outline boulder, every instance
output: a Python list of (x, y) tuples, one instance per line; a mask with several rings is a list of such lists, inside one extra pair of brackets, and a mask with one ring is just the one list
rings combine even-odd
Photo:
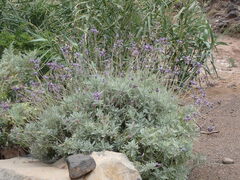
[(0, 160), (0, 180), (69, 180), (68, 170), (66, 169), (60, 169), (52, 166), (48, 164), (45, 164), (36, 159), (24, 157), (16, 157), (18, 158), (14, 158), (5, 160)]
[(135, 168), (132, 162), (129, 161), (127, 157), (123, 154), (109, 151), (106, 151), (102, 152), (93, 152), (91, 155), (95, 161), (96, 163), (96, 167), (94, 171), (93, 171), (88, 175), (80, 179), (81, 180), (141, 180), (141, 177), (139, 173)]
[[(21, 158), (16, 158), (4, 160), (0, 160), (0, 180), (70, 180), (69, 175), (68, 169), (66, 167), (66, 163), (64, 159), (61, 159), (55, 163), (50, 165), (43, 163), (38, 160), (31, 158), (23, 157), (19, 157)], [(96, 162), (96, 167), (94, 170), (83, 177), (76, 180), (141, 180), (141, 177), (139, 173), (135, 168), (133, 164), (128, 159), (124, 154), (107, 151), (102, 152), (95, 152), (90, 155)]]
[(69, 173), (70, 178), (72, 179), (76, 179), (80, 178), (85, 175), (89, 173), (96, 168), (96, 164), (94, 160), (91, 156), (87, 155), (79, 154), (75, 154), (77, 155), (72, 155), (70, 156), (66, 159), (68, 167)]

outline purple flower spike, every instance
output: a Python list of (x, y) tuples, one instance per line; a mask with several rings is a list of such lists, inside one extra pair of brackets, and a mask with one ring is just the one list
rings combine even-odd
[(51, 70), (56, 70), (64, 68), (64, 66), (59, 64), (55, 62), (51, 62), (46, 64), (50, 67)]
[(102, 57), (106, 55), (106, 51), (104, 50), (100, 50), (99, 52), (99, 56)]
[(67, 45), (63, 47), (62, 46), (61, 50), (63, 54), (67, 55), (68, 54), (70, 50), (70, 46), (68, 45)]
[(38, 59), (31, 59), (30, 62), (34, 64), (40, 64), (40, 60)]
[(163, 164), (159, 163), (156, 163), (155, 167), (158, 168), (164, 167), (163, 166)]
[(75, 55), (76, 58), (77, 56), (77, 58), (81, 56), (81, 53), (77, 52), (73, 55)]
[(75, 67), (80, 67), (80, 64), (78, 63), (72, 63), (72, 66)]
[(153, 50), (153, 46), (148, 44), (144, 45), (144, 50), (147, 51), (152, 51)]
[(94, 92), (93, 95), (94, 100), (100, 100), (101, 98), (102, 93), (100, 92)]
[(53, 92), (56, 93), (60, 93), (61, 92), (61, 88), (60, 85), (52, 83), (53, 82), (49, 82), (48, 85), (48, 89)]
[(42, 77), (46, 80), (50, 79), (49, 78), (49, 76), (45, 75)]
[(193, 118), (189, 115), (188, 115), (184, 118), (185, 121), (189, 121)]
[(0, 106), (3, 110), (9, 110), (10, 109), (10, 105), (8, 103), (4, 102), (5, 103), (1, 103)]
[(139, 49), (134, 49), (132, 52), (132, 56), (138, 57), (137, 56), (141, 53), (137, 50)]
[(12, 90), (17, 91), (21, 90), (21, 87), (14, 86), (16, 87), (12, 87)]
[(99, 32), (96, 28), (92, 28), (91, 30), (90, 28), (90, 32), (95, 33), (93, 34), (98, 34)]
[(168, 44), (168, 39), (169, 38), (163, 37), (157, 40), (155, 41), (164, 45)]
[(195, 81), (191, 80), (190, 83), (192, 85), (197, 85), (197, 83)]
[(211, 132), (216, 128), (214, 126), (209, 126), (207, 130), (209, 131), (207, 132)]

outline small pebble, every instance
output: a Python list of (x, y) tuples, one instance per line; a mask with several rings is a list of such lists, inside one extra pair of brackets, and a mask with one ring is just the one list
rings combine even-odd
[(225, 158), (227, 157), (223, 158), (222, 163), (225, 164), (234, 164), (234, 160), (229, 158)]

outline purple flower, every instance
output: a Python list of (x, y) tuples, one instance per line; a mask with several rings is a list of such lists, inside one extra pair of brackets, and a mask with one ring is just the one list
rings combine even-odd
[(164, 68), (161, 66), (160, 66), (159, 70), (161, 73), (165, 72)]
[(175, 69), (173, 73), (176, 75), (179, 75), (180, 73), (180, 71), (176, 70)]
[(51, 62), (46, 64), (50, 67), (51, 70), (56, 70), (64, 68), (64, 66), (59, 64), (55, 62)]
[(38, 82), (32, 81), (31, 80), (30, 85), (34, 87), (37, 87), (41, 84)]
[(99, 56), (102, 57), (106, 55), (106, 51), (104, 50), (100, 50), (99, 52)]
[(183, 56), (183, 58), (186, 64), (191, 64), (192, 62), (192, 58), (189, 56)]
[(135, 48), (132, 52), (132, 56), (138, 57), (137, 56), (141, 53), (138, 51), (139, 50)]
[(156, 168), (160, 168), (164, 166), (163, 165), (162, 163), (156, 163), (155, 166)]
[(165, 69), (165, 73), (171, 73), (172, 72), (171, 69)]
[(184, 118), (185, 121), (189, 121), (193, 118), (189, 115), (188, 115)]
[(114, 48), (118, 48), (123, 47), (123, 40), (117, 40), (115, 44), (114, 42)]
[(49, 91), (56, 93), (60, 93), (61, 89), (61, 86), (57, 84), (55, 84), (51, 82), (50, 83), (49, 81), (48, 86)]
[(67, 55), (70, 51), (70, 47), (71, 46), (67, 45), (63, 47), (62, 46), (61, 50), (63, 54)]
[(64, 80), (62, 81), (70, 79), (72, 76), (69, 74), (63, 74), (65, 75), (61, 75), (59, 76), (61, 80)]
[(99, 32), (96, 28), (92, 28), (91, 30), (90, 28), (90, 32), (95, 33), (93, 34), (98, 34)]
[(30, 62), (34, 64), (34, 69), (36, 70), (40, 68), (40, 60), (38, 59), (31, 59)]
[(7, 110), (10, 109), (10, 105), (8, 103), (4, 102), (0, 104), (0, 106), (3, 110)]
[(40, 60), (38, 59), (31, 59), (30, 62), (34, 64), (40, 64)]
[(18, 91), (22, 89), (22, 87), (20, 87), (16, 86), (11, 88), (13, 89), (11, 90)]
[(46, 80), (50, 79), (49, 78), (49, 76), (45, 75), (42, 77)]
[(33, 75), (37, 76), (38, 74), (38, 72), (33, 72)]
[(75, 55), (76, 58), (77, 56), (77, 58), (81, 56), (81, 53), (77, 52), (73, 55)]
[(75, 67), (80, 67), (80, 64), (78, 63), (72, 63), (72, 66)]
[(194, 65), (195, 66), (200, 69), (202, 66), (203, 65), (199, 62), (195, 62)]
[(197, 83), (195, 81), (191, 80), (190, 83), (190, 85), (197, 85)]
[(183, 44), (183, 41), (181, 40), (177, 40), (178, 45), (179, 44)]
[(161, 38), (156, 40), (157, 43), (160, 43), (165, 45), (168, 44), (168, 38), (164, 37)]
[(100, 92), (94, 92), (93, 95), (94, 100), (100, 100), (101, 98), (102, 93)]
[(201, 98), (197, 98), (195, 102), (196, 105), (201, 105), (203, 101)]
[(147, 51), (152, 51), (153, 50), (153, 46), (148, 44), (144, 45), (144, 50)]
[(212, 132), (215, 128), (214, 126), (210, 126), (207, 128), (208, 132)]

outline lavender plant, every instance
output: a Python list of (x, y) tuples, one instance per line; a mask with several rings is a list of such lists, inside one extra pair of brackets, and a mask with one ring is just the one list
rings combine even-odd
[[(140, 67), (150, 68), (153, 72), (159, 70), (164, 71), (169, 73), (166, 81), (167, 86), (177, 85), (181, 87), (188, 86), (191, 80), (195, 79), (199, 74), (201, 69), (210, 74), (208, 63), (213, 64), (213, 60), (209, 58), (216, 42), (210, 26), (205, 17), (197, 1), (193, 0), (180, 2), (171, 0), (131, 1), (88, 0), (84, 1), (80, 0), (74, 1), (67, 0), (61, 1), (32, 0), (27, 3), (23, 2), (6, 2), (6, 10), (2, 13), (4, 17), (12, 17), (7, 20), (3, 17), (2, 22), (8, 28), (14, 29), (14, 22), (24, 22), (31, 25), (27, 28), (27, 32), (36, 37), (32, 42), (37, 43), (40, 47), (44, 56), (49, 58), (59, 56), (68, 62), (69, 58), (77, 54), (78, 58), (84, 60), (95, 69), (103, 71), (106, 67), (116, 74), (131, 68), (135, 69)], [(12, 10), (21, 12), (16, 19)], [(59, 49), (67, 44), (62, 50)], [(10, 22), (11, 26), (6, 23)]]
[(161, 177), (168, 179), (184, 179), (186, 176), (186, 170), (185, 163), (191, 157), (192, 143), (192, 139), (196, 131), (195, 124), (189, 119), (185, 118), (195, 111), (192, 107), (182, 107), (177, 104), (177, 98), (170, 93), (162, 86), (157, 77), (147, 73), (131, 73), (120, 77), (106, 76), (97, 74), (93, 76), (82, 78), (72, 82), (75, 86), (68, 95), (63, 97), (60, 103), (50, 105), (38, 116), (39, 120), (28, 123), (25, 127), (18, 126), (13, 129), (11, 135), (15, 142), (30, 147), (31, 152), (34, 156), (44, 160), (56, 159), (60, 157), (75, 153), (89, 153), (93, 151), (111, 150), (125, 153), (135, 164), (139, 169), (142, 175), (143, 179), (155, 179)]

